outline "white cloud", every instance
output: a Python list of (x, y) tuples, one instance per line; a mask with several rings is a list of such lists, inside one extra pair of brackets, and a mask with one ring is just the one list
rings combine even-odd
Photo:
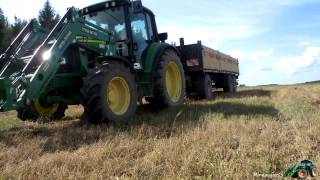
[(250, 60), (253, 61), (258, 61), (264, 58), (271, 56), (274, 50), (272, 47), (271, 49), (264, 51), (262, 50), (251, 52), (242, 51), (237, 49), (234, 49), (230, 51), (230, 55), (239, 59), (240, 59), (240, 61)]
[(159, 26), (159, 32), (169, 32), (169, 37), (168, 42), (178, 42), (179, 38), (184, 37), (186, 44), (195, 43), (200, 39), (203, 43), (205, 45), (218, 50), (219, 45), (228, 40), (237, 40), (246, 38), (250, 37), (256, 33), (253, 28), (246, 26), (238, 25), (234, 25), (233, 27), (226, 25), (222, 26), (216, 25), (218, 26), (205, 26), (198, 28), (202, 25), (195, 23), (173, 25), (161, 23), (159, 24), (164, 24), (163, 26)]
[(289, 56), (281, 57), (279, 60), (279, 61), (273, 63), (272, 66), (273, 69), (285, 72), (290, 75), (291, 75), (299, 71), (300, 69), (309, 67), (313, 65), (314, 63), (319, 62), (320, 56), (320, 47), (307, 47), (303, 53), (299, 56)]
[(192, 29), (181, 26), (163, 26), (159, 28), (159, 32), (168, 32), (169, 36), (167, 41), (168, 43), (175, 42), (179, 42), (179, 38), (183, 37), (184, 39), (185, 37), (185, 44), (193, 44), (198, 43), (196, 42), (200, 40), (204, 43), (203, 44), (212, 48), (217, 49), (220, 43), (222, 43), (222, 38), (219, 34), (212, 32), (209, 31), (205, 29), (201, 29), (193, 28)]
[(311, 45), (310, 44), (310, 42), (308, 41), (302, 41), (298, 43), (299, 46), (304, 47)]

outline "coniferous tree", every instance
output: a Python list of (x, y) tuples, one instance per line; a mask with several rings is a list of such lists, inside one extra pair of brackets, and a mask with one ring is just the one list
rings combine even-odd
[(59, 14), (56, 13), (49, 0), (47, 0), (44, 5), (43, 9), (41, 10), (40, 10), (38, 18), (40, 25), (45, 28), (52, 29), (60, 19), (60, 18)]
[(25, 25), (26, 27), (27, 21), (25, 20), (23, 20), (15, 16), (14, 19), (15, 20), (13, 24), (11, 25), (11, 29), (13, 38), (17, 35), (18, 35), (20, 31), (24, 28)]
[(10, 42), (11, 36), (9, 25), (8, 21), (3, 12), (1, 8), (0, 9), (0, 54), (6, 49)]

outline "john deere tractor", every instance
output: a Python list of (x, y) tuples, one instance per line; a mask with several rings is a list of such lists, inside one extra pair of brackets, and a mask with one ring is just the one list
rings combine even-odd
[(20, 33), (0, 57), (0, 111), (6, 111), (17, 110), (19, 119), (26, 120), (35, 120), (41, 117), (52, 119), (62, 118), (68, 105), (83, 104), (85, 111), (85, 116), (90, 122), (95, 123), (107, 122), (130, 118), (134, 115), (139, 99), (144, 97), (156, 108), (177, 107), (183, 104), (185, 93), (185, 73), (177, 49), (166, 43), (167, 33), (158, 33), (154, 15), (151, 11), (142, 6), (142, 1), (116, 0), (108, 1), (86, 7), (81, 10), (71, 7), (54, 28), (49, 30), (41, 28), (36, 20), (32, 20)]

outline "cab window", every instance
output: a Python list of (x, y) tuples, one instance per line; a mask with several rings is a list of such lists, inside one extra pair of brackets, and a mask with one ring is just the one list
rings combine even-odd
[(111, 8), (106, 10), (93, 13), (90, 14), (85, 16), (85, 19), (90, 22), (114, 33), (115, 42), (116, 41), (122, 41), (127, 39), (127, 35), (126, 31), (125, 20), (124, 12), (122, 7), (118, 7), (114, 8)]
[(132, 20), (131, 18), (132, 37), (134, 46), (134, 54), (137, 60), (141, 60), (141, 58), (142, 54), (147, 47), (148, 45), (147, 40), (149, 40), (147, 28), (146, 17), (143, 13), (135, 13), (131, 15)]

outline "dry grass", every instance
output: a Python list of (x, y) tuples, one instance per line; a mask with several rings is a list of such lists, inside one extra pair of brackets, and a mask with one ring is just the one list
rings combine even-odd
[(18, 179), (118, 179), (192, 179), (196, 178), (205, 179), (228, 179), (232, 178), (247, 179), (254, 179), (253, 173), (283, 173), (291, 163), (304, 159), (312, 159), (316, 164), (320, 164), (320, 110), (320, 85), (302, 85), (300, 86), (285, 86), (244, 89), (235, 95), (229, 95), (219, 94), (217, 98), (211, 101), (191, 101), (180, 110), (168, 110), (160, 112), (146, 112), (141, 108), (137, 116), (129, 122), (120, 122), (109, 125), (93, 126), (80, 122), (77, 118), (81, 115), (82, 109), (78, 107), (73, 107), (68, 110), (67, 118), (61, 121), (47, 124), (35, 123), (22, 123), (15, 118), (15, 113), (0, 114), (0, 177)]

